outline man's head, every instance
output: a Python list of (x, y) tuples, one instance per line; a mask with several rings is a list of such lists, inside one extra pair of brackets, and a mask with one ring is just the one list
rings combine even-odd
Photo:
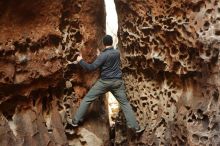
[(105, 35), (102, 40), (103, 41), (103, 45), (106, 46), (112, 46), (113, 42), (113, 40), (111, 36), (109, 35)]

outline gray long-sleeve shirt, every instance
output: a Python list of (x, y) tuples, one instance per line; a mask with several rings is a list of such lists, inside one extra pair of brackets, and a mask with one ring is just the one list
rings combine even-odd
[(116, 49), (116, 50), (113, 47), (109, 48), (108, 48), (103, 51), (92, 64), (89, 64), (82, 60), (78, 63), (85, 69), (90, 71), (94, 70), (98, 68), (100, 68), (101, 72), (101, 79), (112, 79), (116, 78), (121, 79), (122, 77), (122, 72), (120, 68), (120, 54), (119, 50)]

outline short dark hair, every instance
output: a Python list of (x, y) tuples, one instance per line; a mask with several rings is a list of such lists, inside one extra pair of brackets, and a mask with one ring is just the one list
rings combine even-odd
[(103, 41), (104, 46), (110, 46), (114, 43), (113, 42), (112, 36), (108, 35), (106, 35), (104, 36), (102, 41)]

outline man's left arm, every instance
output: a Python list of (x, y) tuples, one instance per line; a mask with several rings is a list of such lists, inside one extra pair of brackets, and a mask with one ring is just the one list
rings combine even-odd
[(103, 54), (100, 54), (92, 64), (90, 64), (84, 61), (81, 55), (77, 57), (77, 60), (79, 63), (85, 70), (92, 71), (96, 69), (102, 65), (105, 61), (106, 59), (105, 54), (101, 53)]

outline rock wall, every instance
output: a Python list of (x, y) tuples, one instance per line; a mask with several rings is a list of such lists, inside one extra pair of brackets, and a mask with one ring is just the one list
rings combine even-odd
[[(91, 73), (83, 71), (79, 65), (67, 63), (75, 61), (77, 52), (81, 51), (86, 61), (90, 62), (94, 60), (96, 56), (96, 47), (101, 47), (97, 44), (104, 33), (105, 23), (104, 2), (100, 0), (89, 2), (85, 0), (20, 0), (16, 1), (12, 0), (2, 0), (0, 3), (0, 146), (10, 146), (15, 145), (30, 146), (75, 145), (79, 146), (92, 144), (97, 145), (108, 145), (108, 122), (107, 109), (103, 103), (105, 100), (97, 100), (95, 104), (101, 106), (92, 106), (89, 112), (90, 117), (88, 116), (86, 121), (82, 127), (75, 130), (66, 122), (71, 118), (83, 97), (91, 86), (99, 76), (99, 70)], [(101, 131), (96, 130), (97, 128)]]
[(142, 135), (135, 138), (129, 134), (125, 134), (126, 129), (123, 124), (116, 124), (116, 145), (141, 145), (145, 146), (152, 145), (189, 145), (193, 146), (212, 145), (220, 145), (220, 103), (219, 99), (220, 83), (220, 58), (219, 54), (220, 48), (220, 4), (218, 0), (180, 0), (176, 1), (166, 0), (148, 0), (144, 1), (134, 0), (115, 0), (119, 19), (119, 38), (121, 43), (120, 47), (122, 54), (122, 59), (124, 78), (129, 99), (136, 113), (140, 125), (146, 126), (146, 130)]

